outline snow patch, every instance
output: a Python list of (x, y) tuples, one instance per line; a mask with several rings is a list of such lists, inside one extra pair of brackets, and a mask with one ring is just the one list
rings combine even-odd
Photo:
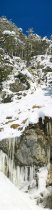
[(30, 199), (28, 195), (24, 193), (19, 191), (16, 186), (13, 185), (0, 171), (0, 209), (4, 210), (8, 210), (6, 209), (11, 210), (15, 210), (13, 209), (18, 210), (25, 210), (23, 209), (27, 210), (31, 210), (35, 209), (33, 210), (37, 209), (35, 210), (41, 210), (39, 209), (43, 210), (43, 208), (39, 207), (36, 205), (35, 206), (35, 202)]
[(14, 31), (6, 30), (4, 30), (3, 33), (4, 36), (5, 34), (8, 35), (12, 35), (12, 36), (16, 34)]

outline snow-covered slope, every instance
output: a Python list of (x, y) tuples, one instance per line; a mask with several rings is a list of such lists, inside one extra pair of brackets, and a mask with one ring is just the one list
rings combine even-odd
[(4, 104), (0, 104), (0, 140), (4, 139), (5, 138), (19, 136), (23, 131), (26, 126), (30, 123), (37, 123), (39, 119), (39, 117), (42, 117), (44, 120), (44, 116), (52, 117), (52, 97), (46, 94), (48, 94), (48, 89), (46, 90), (41, 90), (41, 88), (39, 88), (35, 91), (34, 89), (33, 91), (29, 90), (26, 94), (26, 96), (23, 96), (19, 99), (15, 99), (13, 102)]
[(31, 61), (31, 67), (29, 67), (29, 71), (33, 74), (34, 77), (34, 81), (36, 82), (36, 85), (40, 85), (41, 87), (45, 85), (49, 87), (52, 87), (52, 55), (45, 54), (43, 55), (38, 55), (33, 57)]
[[(47, 166), (40, 169), (40, 173), (38, 174), (39, 167), (47, 164), (47, 162), (52, 160), (51, 152), (52, 136), (52, 40), (46, 37), (42, 38), (36, 34), (29, 34), (28, 36), (24, 35), (22, 29), (18, 28), (13, 24), (5, 18), (0, 18), (0, 149), (3, 151), (0, 151), (0, 168), (10, 179), (10, 174), (14, 179), (14, 170), (16, 174), (18, 164), (21, 163), (21, 159), (23, 158), (22, 164), (23, 166), (23, 176), (25, 172), (24, 165), (25, 163), (27, 166), (27, 174), (28, 188), (29, 186), (29, 178), (31, 174), (31, 162), (27, 161), (27, 156), (29, 155), (31, 161), (31, 156), (33, 156), (32, 169), (35, 163), (36, 168), (36, 172), (39, 178), (38, 184), (39, 182), (39, 191), (34, 189), (35, 197), (39, 198), (39, 194), (41, 190), (41, 185), (44, 191), (44, 187), (42, 183), (40, 185), (40, 181), (44, 179), (44, 186), (46, 183), (47, 175)], [(15, 187), (9, 181), (1, 172), (0, 174), (0, 209), (3, 210), (25, 210), (35, 210), (39, 209), (29, 198), (28, 196), (21, 192)], [(15, 163), (15, 151), (16, 153), (16, 166)], [(26, 155), (26, 163), (24, 160), (25, 153)], [(48, 156), (47, 154), (50, 150), (50, 154)], [(22, 147), (22, 151), (20, 150), (20, 146)], [(17, 144), (14, 144), (14, 142), (17, 141)], [(48, 149), (46, 148), (48, 142)], [(19, 170), (21, 174), (20, 165)], [(7, 139), (10, 141), (7, 143)], [(19, 148), (17, 147), (19, 142)], [(33, 192), (31, 196), (33, 198)], [(44, 174), (44, 169), (45, 171), (45, 177)], [(11, 151), (13, 147), (13, 152)], [(20, 152), (18, 153), (18, 148)], [(37, 151), (37, 156), (35, 155)], [(6, 167), (7, 169), (9, 171), (6, 171)], [(35, 176), (33, 180), (35, 181)], [(12, 139), (13, 141), (13, 146), (12, 143)], [(22, 141), (20, 139), (22, 137)], [(12, 172), (11, 174), (11, 170), (13, 170)], [(34, 188), (34, 181), (33, 186)], [(39, 159), (37, 159), (40, 158), (40, 162)], [(25, 181), (24, 175), (24, 181)], [(13, 181), (13, 179), (10, 180)], [(25, 141), (25, 146), (24, 144)], [(17, 178), (17, 173), (16, 176)]]
[(34, 210), (32, 209), (37, 210), (43, 210), (43, 208), (39, 207), (36, 205), (35, 206), (35, 202), (32, 201), (27, 194), (24, 193), (19, 191), (17, 188), (17, 187), (14, 186), (0, 171), (0, 209), (3, 210), (8, 210), (6, 209), (11, 210), (15, 210), (13, 209), (18, 210)]
[[(52, 117), (52, 56), (51, 52), (52, 46), (52, 40), (48, 40), (46, 37), (43, 39), (39, 38), (36, 39), (34, 38), (38, 36), (33, 35), (30, 39), (30, 44), (32, 41), (32, 49), (33, 47), (33, 40), (34, 42), (34, 46), (36, 46), (36, 42), (38, 42), (38, 44), (41, 44), (42, 48), (42, 55), (38, 54), (30, 57), (29, 63), (27, 68), (27, 61), (25, 55), (22, 59), (20, 46), (22, 47), (21, 45), (25, 45), (23, 47), (25, 47), (27, 37), (24, 36), (20, 30), (10, 23), (7, 19), (2, 19), (1, 17), (0, 21), (1, 31), (1, 35), (0, 40), (1, 38), (0, 59), (0, 104), (0, 140), (5, 138), (18, 136), (22, 133), (26, 126), (30, 123), (37, 123), (40, 117), (44, 118), (43, 117), (45, 116)], [(11, 37), (12, 35), (12, 39), (17, 37), (18, 41), (19, 41), (20, 38), (21, 43), (20, 45), (18, 47), (17, 43), (19, 44), (18, 42), (14, 42), (14, 46), (13, 45), (13, 40), (12, 42)], [(17, 51), (20, 56), (18, 57), (16, 52), (15, 51), (15, 46), (17, 47)], [(46, 52), (43, 54), (45, 46), (46, 44)], [(36, 53), (40, 53), (40, 50), (38, 46), (38, 52)], [(9, 41), (9, 45), (7, 49), (7, 44)], [(14, 48), (14, 52), (13, 53), (13, 48)], [(3, 42), (4, 40), (4, 44), (3, 46)], [(43, 42), (43, 46), (42, 46), (42, 42)], [(23, 44), (22, 44), (22, 40), (23, 42)], [(19, 52), (20, 49), (20, 54)]]

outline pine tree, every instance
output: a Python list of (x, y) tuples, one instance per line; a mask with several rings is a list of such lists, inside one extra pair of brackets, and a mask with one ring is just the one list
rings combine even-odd
[(27, 67), (28, 67), (31, 56), (32, 52), (32, 38), (33, 32), (33, 28), (30, 28), (26, 31), (28, 34), (26, 38), (26, 55)]

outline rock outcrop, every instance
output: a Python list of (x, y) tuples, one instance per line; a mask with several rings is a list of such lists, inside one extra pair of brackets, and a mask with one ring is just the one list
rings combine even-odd
[[(32, 164), (39, 166), (43, 166), (41, 165), (47, 164), (51, 161), (50, 152), (51, 152), (50, 148), (52, 143), (50, 142), (52, 142), (51, 131), (52, 133), (51, 129), (52, 123), (51, 119), (45, 118), (44, 122), (42, 124), (42, 119), (40, 118), (38, 123), (34, 125), (31, 124), (28, 126), (20, 137), (17, 137), (13, 139), (7, 139), (0, 141), (0, 150), (1, 150), (7, 154), (8, 155), (9, 153), (9, 158), (11, 153), (11, 157), (12, 159), (12, 157), (14, 155), (14, 160), (16, 165), (34, 165)], [(12, 155), (12, 152), (13, 154), (13, 155)], [(14, 151), (14, 153), (13, 152)]]

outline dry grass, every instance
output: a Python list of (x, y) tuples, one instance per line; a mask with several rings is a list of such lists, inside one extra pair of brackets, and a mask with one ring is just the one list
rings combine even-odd
[(22, 124), (25, 124), (28, 119), (28, 118), (24, 120), (23, 119)]
[(4, 124), (8, 124), (14, 122), (16, 120), (9, 120), (9, 121)]
[(0, 132), (2, 132), (4, 129), (5, 128), (0, 128)]
[(7, 116), (6, 119), (12, 119), (12, 117), (11, 116)]
[(14, 129), (16, 129), (21, 125), (17, 124), (12, 124), (10, 127)]
[(33, 109), (38, 108), (42, 108), (42, 106), (34, 105), (32, 107)]

